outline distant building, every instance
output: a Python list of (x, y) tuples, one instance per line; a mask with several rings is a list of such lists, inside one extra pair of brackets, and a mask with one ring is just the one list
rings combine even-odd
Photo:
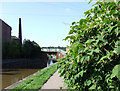
[(12, 30), (11, 26), (10, 26), (2, 20), (0, 18), (0, 24), (2, 25), (2, 29), (1, 27), (2, 30), (0, 30), (1, 31), (2, 31), (2, 44), (4, 45), (4, 43), (10, 43), (11, 41), (11, 30)]
[(13, 40), (17, 42), (18, 44), (20, 42), (19, 38), (18, 38), (15, 36), (11, 36), (11, 40), (13, 41)]

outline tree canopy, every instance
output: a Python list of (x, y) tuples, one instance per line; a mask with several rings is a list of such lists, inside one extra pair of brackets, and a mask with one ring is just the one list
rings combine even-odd
[(24, 40), (22, 45), (18, 44), (20, 43), (14, 40), (13, 39), (11, 43), (5, 43), (3, 47), (2, 53), (3, 59), (7, 59), (11, 58), (9, 59), (22, 58), (41, 58), (41, 48), (40, 47), (36, 42), (28, 40)]

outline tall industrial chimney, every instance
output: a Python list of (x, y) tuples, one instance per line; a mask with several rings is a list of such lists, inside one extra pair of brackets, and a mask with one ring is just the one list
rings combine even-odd
[(20, 41), (21, 46), (22, 44), (22, 29), (21, 22), (21, 18), (19, 18), (19, 33), (18, 37)]

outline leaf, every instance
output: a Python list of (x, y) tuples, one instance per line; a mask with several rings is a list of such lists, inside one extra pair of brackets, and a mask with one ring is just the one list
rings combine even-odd
[(94, 0), (91, 0), (87, 3), (89, 4)]
[(90, 56), (87, 56), (87, 61), (91, 60), (90, 59)]
[(120, 54), (120, 46), (117, 46), (114, 50), (113, 52), (117, 53), (115, 54)]
[(116, 36), (117, 34), (117, 37), (120, 32), (118, 28), (118, 26), (115, 30)]
[(95, 41), (95, 39), (90, 39), (88, 40), (84, 43), (89, 44)]
[(75, 75), (75, 79), (79, 77), (80, 77), (80, 71), (79, 73)]
[(70, 35), (72, 36), (68, 36), (64, 39), (62, 40), (66, 40), (65, 41), (70, 38), (71, 39), (75, 39), (75, 35)]
[(120, 81), (120, 64), (118, 65), (117, 65), (113, 68), (111, 76), (111, 78), (115, 77), (116, 76)]
[(76, 22), (72, 22), (72, 25), (76, 24)]
[(85, 22), (85, 19), (81, 19), (79, 22), (80, 26), (81, 25)]
[(80, 61), (80, 57), (78, 56), (77, 58), (77, 62), (79, 62)]
[(95, 90), (95, 84), (94, 84), (88, 89), (92, 90)]
[(114, 88), (114, 86), (109, 86), (109, 88)]
[(103, 56), (100, 60), (106, 59), (107, 57), (108, 56)]
[(78, 31), (74, 30), (70, 30), (69, 33), (70, 34), (76, 33)]
[(86, 15), (84, 16), (89, 15), (90, 15), (90, 10), (89, 10), (83, 13)]
[(89, 27), (93, 27), (94, 26), (93, 22), (92, 25), (91, 23)]
[(79, 42), (78, 47), (82, 48), (80, 47), (83, 47), (83, 45), (84, 44), (80, 43)]
[(103, 41), (103, 39), (105, 35), (97, 35), (97, 38), (102, 41)]
[(84, 72), (83, 69), (80, 73), (81, 77), (82, 77)]
[[(113, 30), (113, 28), (117, 26), (117, 24), (114, 26), (112, 26), (108, 29), (109, 33)], [(116, 29), (117, 29), (117, 28), (116, 27)], [(115, 31), (116, 31), (116, 30), (115, 29)]]
[(117, 46), (115, 47), (120, 46), (120, 41), (116, 41), (115, 46)]
[(80, 60), (82, 64), (82, 62), (83, 62), (85, 57), (83, 55)]
[(68, 36), (64, 39), (62, 40), (66, 40), (65, 41), (70, 38), (70, 36)]
[(86, 53), (89, 55), (93, 55), (93, 48), (90, 53)]
[(91, 80), (88, 80), (87, 83), (88, 87), (91, 83)]
[(94, 52), (99, 53), (100, 52), (99, 48), (98, 48), (94, 50)]
[(85, 52), (90, 49), (88, 48), (90, 47), (85, 47), (87, 48), (84, 48), (84, 52)]

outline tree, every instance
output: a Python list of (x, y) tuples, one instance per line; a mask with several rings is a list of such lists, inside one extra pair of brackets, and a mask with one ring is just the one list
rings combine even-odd
[(24, 40), (22, 47), (23, 55), (24, 58), (40, 58), (41, 56), (41, 48), (40, 47), (36, 42), (28, 40)]
[(19, 51), (20, 47), (19, 43), (14, 40), (13, 39), (11, 43), (5, 43), (3, 47), (3, 51), (2, 49), (3, 53), (3, 59), (9, 58), (13, 58), (11, 59), (16, 58), (20, 58), (20, 49)]

